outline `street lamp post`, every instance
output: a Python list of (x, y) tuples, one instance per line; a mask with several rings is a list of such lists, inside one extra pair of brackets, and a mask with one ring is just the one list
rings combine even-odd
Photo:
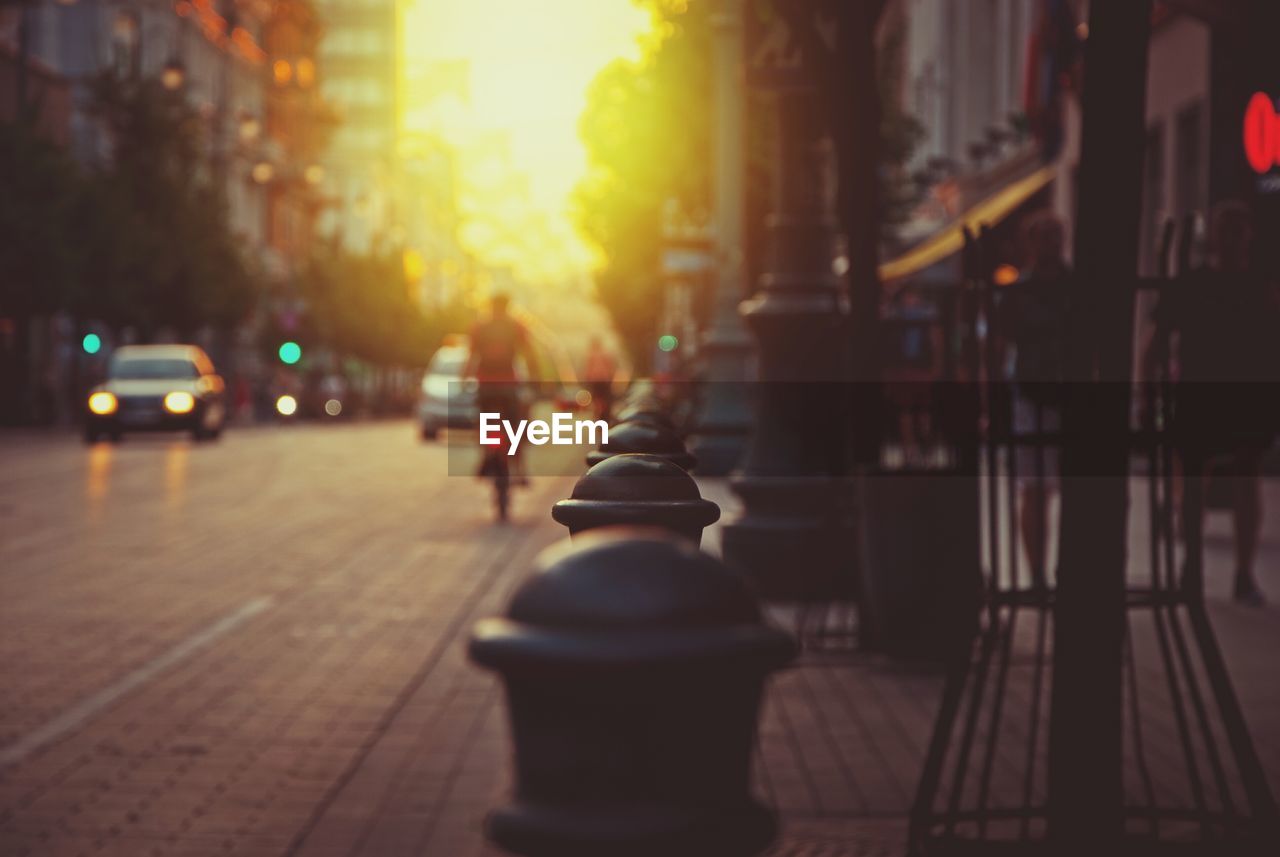
[(745, 450), (751, 417), (745, 393), (751, 345), (737, 308), (744, 293), (744, 221), (744, 136), (743, 131), (744, 89), (740, 71), (743, 54), (742, 0), (719, 0), (719, 7), (712, 15), (716, 117), (715, 156), (715, 296), (712, 320), (700, 347), (704, 379), (691, 442), (692, 451), (699, 461), (698, 472), (703, 475), (725, 476), (738, 464)]
[(845, 440), (842, 349), (847, 329), (847, 298), (833, 266), (836, 230), (831, 197), (831, 149), (815, 88), (802, 84), (776, 87), (777, 166), (774, 189), (774, 212), (768, 224), (770, 257), (757, 295), (742, 305), (742, 313), (758, 345), (759, 363), (755, 426), (741, 474), (733, 480), (733, 490), (743, 499), (744, 515), (723, 530), (724, 556), (754, 579), (763, 597), (781, 600), (827, 600), (845, 580), (843, 557), (850, 552), (852, 537), (842, 501)]

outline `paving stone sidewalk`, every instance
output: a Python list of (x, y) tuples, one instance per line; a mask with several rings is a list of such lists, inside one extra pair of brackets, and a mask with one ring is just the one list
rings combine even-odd
[[(784, 833), (768, 854), (855, 857), (902, 854), (906, 836), (906, 818), (935, 718), (943, 679), (933, 670), (855, 654), (811, 654), (772, 683), (761, 728), (756, 778), (761, 797), (779, 810)], [(436, 677), (423, 686), (402, 717), (392, 722), (364, 767), (338, 795), (296, 853), (315, 857), (392, 854), (451, 855), (496, 855), (477, 836), (485, 812), (506, 795), (509, 746), (501, 697), (487, 677), (465, 665), (461, 641), (447, 653)], [(1280, 789), (1280, 702), (1273, 664), (1280, 647), (1280, 616), (1275, 609), (1255, 610), (1216, 602), (1215, 619), (1261, 754), (1276, 788)], [(1213, 585), (1222, 583), (1220, 521), (1214, 521)], [(732, 513), (734, 502), (720, 483), (703, 489)], [(1267, 561), (1280, 552), (1280, 545), (1269, 539)], [(1008, 775), (998, 788), (1021, 785)], [(709, 549), (717, 550), (716, 533), (710, 533)], [(1280, 540), (1280, 527), (1275, 527), (1268, 537)]]
[[(498, 612), (539, 549), (563, 536), (546, 511), (571, 488), (571, 479), (539, 478), (519, 500), (516, 525), (497, 529), (484, 520), (484, 488), (404, 461), (417, 453), (401, 425), (347, 434), (233, 435), (220, 451), (134, 446), (97, 461), (37, 447), (15, 457), (0, 449), (0, 627), (0, 663), (6, 693), (0, 701), (0, 753), (131, 675), (143, 677), (56, 738), (0, 770), (0, 855), (292, 855), (456, 857), (497, 854), (482, 841), (481, 819), (508, 792), (509, 742), (502, 696), (493, 679), (465, 662), (465, 639), (474, 619)], [(910, 805), (943, 683), (937, 673), (855, 653), (810, 655), (772, 683), (760, 735), (756, 785), (781, 814), (783, 834), (771, 855), (901, 855)], [(1222, 601), (1229, 547), (1224, 520), (1214, 519), (1210, 530), (1212, 615), (1265, 768), (1280, 791), (1280, 690), (1274, 661), (1280, 648), (1280, 609), (1244, 609)], [(1280, 600), (1280, 519), (1271, 513), (1264, 536), (1263, 584)], [(215, 638), (170, 662), (177, 641), (199, 638), (256, 602), (261, 607)], [(733, 515), (732, 499), (721, 483), (704, 488)], [(1280, 495), (1269, 485), (1270, 510), (1280, 510)], [(247, 472), (262, 483), (245, 493)]]

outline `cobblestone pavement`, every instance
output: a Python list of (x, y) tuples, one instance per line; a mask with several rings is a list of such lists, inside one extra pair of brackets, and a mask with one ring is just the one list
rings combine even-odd
[[(493, 526), (486, 485), (446, 475), (444, 449), (417, 443), (411, 426), (403, 423), (230, 432), (220, 444), (205, 446), (160, 436), (86, 448), (70, 439), (5, 438), (0, 449), (0, 638), (0, 855), (325, 853), (458, 853), (450, 843), (467, 833), (476, 842), (475, 818), (504, 769), (501, 747), (477, 731), (500, 714), (486, 677), (464, 666), (459, 644), (474, 618), (495, 611), (538, 549), (560, 536), (546, 510), (569, 487), (565, 480), (541, 479), (517, 501), (515, 523)], [(390, 814), (392, 796), (402, 797), (416, 828)], [(463, 751), (476, 769), (459, 771)]]
[[(487, 486), (446, 473), (444, 449), (418, 443), (408, 423), (247, 429), (209, 446), (161, 436), (87, 448), (68, 437), (0, 436), (0, 855), (402, 855), (454, 857), (488, 854), (480, 833), (482, 814), (507, 791), (507, 735), (500, 693), (490, 677), (466, 665), (462, 643), (473, 620), (498, 611), (538, 550), (562, 536), (547, 509), (571, 487), (567, 478), (538, 478), (518, 497), (514, 524), (490, 524)], [(810, 660), (773, 683), (762, 730), (758, 777), (761, 791), (783, 814), (784, 834), (773, 855), (899, 854), (909, 802), (942, 682), (932, 673), (846, 657)], [(1280, 704), (1272, 664), (1280, 637), (1280, 612), (1215, 606), (1225, 651), (1272, 779), (1280, 769)], [(1279, 599), (1280, 526), (1268, 520), (1266, 583)]]

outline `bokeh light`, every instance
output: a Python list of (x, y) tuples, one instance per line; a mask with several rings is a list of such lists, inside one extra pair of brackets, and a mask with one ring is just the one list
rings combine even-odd
[(993, 274), (994, 283), (998, 286), (1008, 286), (1017, 283), (1021, 275), (1019, 269), (1014, 266), (1008, 264), (1004, 264), (997, 267)]
[(279, 414), (286, 417), (292, 416), (296, 413), (298, 406), (297, 400), (293, 396), (285, 394), (279, 397), (276, 402), (276, 408)]
[(84, 336), (82, 340), (82, 347), (85, 353), (92, 355), (97, 354), (101, 349), (102, 343), (101, 339), (97, 334), (89, 333)]
[(307, 57), (302, 57), (297, 61), (296, 68), (296, 78), (297, 82), (300, 87), (307, 88), (314, 84), (315, 80), (315, 66), (312, 60)]
[(191, 412), (194, 408), (195, 402), (194, 398), (190, 393), (183, 391), (175, 391), (166, 395), (163, 401), (165, 409), (171, 413), (176, 414), (186, 414)]
[(88, 398), (88, 408), (95, 414), (102, 416), (113, 414), (117, 409), (118, 405), (116, 397), (111, 393), (103, 391), (94, 393)]
[(666, 352), (673, 352), (679, 345), (679, 341), (677, 337), (673, 335), (668, 334), (660, 337), (658, 341), (658, 346), (661, 351)]
[(299, 344), (293, 341), (286, 341), (279, 346), (278, 353), (279, 359), (284, 363), (288, 365), (293, 365), (300, 361), (302, 354), (302, 350)]

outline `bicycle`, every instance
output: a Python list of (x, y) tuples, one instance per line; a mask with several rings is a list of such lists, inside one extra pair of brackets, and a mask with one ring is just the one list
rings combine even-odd
[[(495, 518), (498, 523), (505, 523), (509, 518), (511, 492), (515, 482), (512, 471), (513, 465), (513, 456), (509, 455), (509, 439), (504, 432), (497, 432), (497, 444), (485, 444), (479, 476), (493, 480)], [(515, 417), (524, 411), (520, 398), (520, 391), (513, 385), (481, 385), (477, 396), (479, 413), (497, 413), (508, 418)]]
[(494, 490), (494, 506), (496, 521), (504, 524), (509, 518), (511, 483), (511, 470), (506, 438), (501, 436), (498, 445), (486, 447), (481, 465), (480, 476), (492, 479)]

